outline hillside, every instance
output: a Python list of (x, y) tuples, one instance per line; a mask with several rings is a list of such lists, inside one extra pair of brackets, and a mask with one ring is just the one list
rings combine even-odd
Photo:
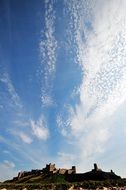
[(53, 189), (57, 189), (57, 187), (62, 186), (64, 186), (60, 189), (68, 189), (69, 186), (76, 185), (80, 185), (86, 188), (96, 187), (103, 186), (126, 186), (126, 180), (122, 179), (121, 177), (116, 175), (113, 171), (107, 172), (103, 171), (97, 167), (97, 164), (94, 164), (94, 169), (88, 172), (84, 173), (76, 173), (76, 167), (74, 166), (70, 169), (59, 168), (58, 170), (55, 166), (55, 164), (51, 164), (51, 163), (46, 165), (46, 167), (40, 170), (35, 170), (20, 172), (18, 174), (16, 178), (15, 176), (12, 180), (8, 180), (0, 184), (1, 189), (3, 187), (9, 189), (22, 189), (23, 187), (27, 187), (27, 189)]

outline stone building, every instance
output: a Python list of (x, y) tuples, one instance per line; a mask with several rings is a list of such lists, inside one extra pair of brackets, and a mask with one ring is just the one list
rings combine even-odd
[(53, 164), (49, 163), (49, 165), (48, 163), (44, 169), (43, 167), (43, 171), (44, 173), (48, 173), (52, 174), (50, 173), (55, 174), (75, 174), (76, 172), (76, 167), (74, 166), (73, 165), (71, 169), (59, 168), (58, 170), (55, 166), (55, 164)]
[(62, 167), (62, 169), (60, 168), (57, 173), (62, 174), (66, 174), (67, 173), (67, 169), (63, 169)]
[(74, 166), (72, 166), (72, 168), (67, 170), (67, 174), (76, 174), (76, 167)]
[(55, 164), (53, 164), (49, 163), (48, 165), (47, 163), (45, 169), (44, 167), (42, 171), (45, 173), (52, 173), (53, 174), (58, 172), (58, 169), (56, 169)]

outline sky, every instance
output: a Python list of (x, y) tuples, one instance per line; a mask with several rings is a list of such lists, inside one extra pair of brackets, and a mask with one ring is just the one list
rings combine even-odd
[(0, 181), (13, 178), (20, 171), (43, 168), (48, 163), (55, 163), (57, 167), (71, 168), (72, 164), (77, 166), (77, 172), (85, 172), (92, 169), (93, 163), (97, 163), (99, 167), (106, 171), (112, 170), (119, 176), (126, 177), (125, 163), (126, 151), (125, 147), (126, 145), (126, 73), (126, 14), (125, 10), (126, 4), (125, 0), (39, 0), (0, 0), (0, 172)]

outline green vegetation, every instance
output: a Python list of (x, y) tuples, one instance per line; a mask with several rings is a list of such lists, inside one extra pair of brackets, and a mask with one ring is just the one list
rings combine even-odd
[(63, 175), (58, 174), (60, 175), (50, 175), (46, 180), (47, 183), (67, 183), (65, 179), (65, 176)]
[(122, 187), (126, 186), (126, 179), (113, 180), (97, 181), (93, 181), (89, 180), (89, 181), (78, 182), (70, 183), (66, 182), (62, 175), (56, 176), (55, 174), (54, 176), (50, 176), (46, 177), (44, 181), (40, 181), (42, 180), (40, 177), (40, 176), (32, 178), (31, 183), (30, 180), (27, 184), (27, 182), (17, 183), (8, 183), (10, 182), (2, 183), (0, 184), (0, 188), (7, 188), (8, 190), (15, 189), (22, 190), (23, 188), (27, 188), (29, 190), (37, 189), (50, 190), (57, 190), (61, 189), (66, 190), (72, 186), (76, 187), (74, 188), (80, 187), (88, 189), (95, 189), (99, 187), (118, 187)]

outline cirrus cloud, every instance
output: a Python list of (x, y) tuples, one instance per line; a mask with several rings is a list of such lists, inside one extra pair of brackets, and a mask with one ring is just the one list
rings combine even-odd
[(46, 122), (43, 116), (41, 116), (38, 121), (31, 120), (31, 126), (33, 135), (35, 135), (38, 139), (43, 140), (47, 140), (49, 136), (49, 130), (48, 130)]

